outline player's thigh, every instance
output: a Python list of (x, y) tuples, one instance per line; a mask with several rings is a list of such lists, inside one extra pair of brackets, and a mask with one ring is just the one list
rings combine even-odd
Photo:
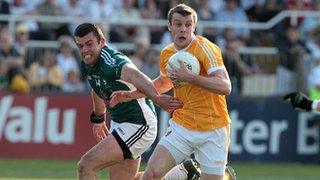
[(123, 153), (120, 147), (112, 134), (110, 134), (93, 147), (86, 153), (82, 156), (80, 160), (79, 165), (92, 169), (96, 171), (101, 169), (105, 167), (108, 167), (123, 160)]
[(215, 130), (214, 131), (214, 132), (209, 134), (206, 139), (204, 143), (200, 146), (198, 146), (195, 152), (195, 156), (196, 160), (200, 163), (201, 172), (205, 174), (223, 176), (227, 162), (228, 151), (229, 133), (227, 129), (227, 127), (226, 127)]
[(127, 159), (118, 163), (114, 165), (109, 168), (109, 175), (111, 180), (121, 180), (134, 179), (135, 176), (138, 171), (140, 166), (140, 162), (141, 158), (137, 158), (139, 159)]
[(120, 123), (112, 122), (112, 133), (115, 137), (123, 151), (125, 159), (132, 158), (134, 159), (139, 157), (151, 146), (155, 139), (157, 135), (157, 123), (155, 118), (154, 122), (150, 122), (147, 124), (136, 124), (130, 123), (124, 122), (126, 123)]
[(172, 168), (176, 165), (175, 161), (173, 157), (169, 151), (163, 146), (161, 145), (157, 145), (150, 158), (149, 158), (147, 166), (145, 172), (148, 173), (148, 171), (152, 171), (154, 173), (159, 176), (163, 176)]
[(191, 155), (194, 151), (194, 146), (190, 140), (190, 138), (187, 134), (191, 132), (189, 131), (185, 132), (180, 130), (183, 129), (178, 125), (174, 123), (171, 123), (169, 127), (168, 126), (167, 131), (164, 137), (163, 136), (157, 145), (161, 145), (166, 148), (174, 159), (175, 160), (175, 164), (179, 164), (180, 163)]

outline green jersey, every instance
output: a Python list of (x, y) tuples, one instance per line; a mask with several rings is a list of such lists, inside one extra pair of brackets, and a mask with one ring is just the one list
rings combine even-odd
[(124, 64), (128, 63), (132, 63), (130, 59), (122, 53), (107, 46), (105, 46), (101, 51), (100, 56), (98, 60), (94, 66), (88, 65), (81, 61), (81, 69), (93, 90), (100, 98), (104, 100), (107, 105), (107, 110), (111, 116), (112, 120), (119, 123), (126, 122), (137, 124), (146, 124), (147, 119), (144, 113), (151, 111), (155, 115), (154, 105), (151, 100), (144, 98), (137, 99), (129, 101), (130, 102), (121, 103), (112, 108), (108, 106), (111, 94), (115, 91), (122, 90), (132, 90), (136, 88), (133, 85), (120, 79), (121, 73), (122, 68)]

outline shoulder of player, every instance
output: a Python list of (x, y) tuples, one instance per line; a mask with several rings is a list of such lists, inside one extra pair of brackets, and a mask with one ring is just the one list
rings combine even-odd
[(198, 46), (200, 46), (200, 49), (214, 49), (214, 51), (219, 50), (217, 51), (221, 51), (219, 47), (217, 45), (206, 38), (202, 36), (196, 36), (195, 44)]
[(100, 56), (100, 60), (102, 64), (102, 66), (106, 66), (111, 67), (117, 66), (117, 64), (122, 63), (124, 62), (122, 61), (130, 61), (128, 57), (119, 51), (114, 49), (107, 46), (105, 46), (101, 51)]
[(196, 44), (208, 44), (209, 46), (209, 44), (214, 46), (218, 46), (217, 45), (205, 37), (198, 35), (197, 35), (195, 40)]
[(161, 56), (168, 54), (172, 54), (172, 53), (176, 52), (176, 50), (173, 43), (170, 44), (166, 46), (161, 50), (160, 55)]

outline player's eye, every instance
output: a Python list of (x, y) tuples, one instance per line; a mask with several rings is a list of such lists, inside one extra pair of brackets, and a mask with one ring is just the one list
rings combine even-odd
[(182, 23), (175, 22), (174, 25), (179, 27), (182, 26)]
[(76, 44), (79, 49), (82, 49), (83, 47), (84, 46), (80, 44)]
[(91, 42), (87, 43), (86, 44), (87, 47), (92, 47), (93, 45), (93, 43)]

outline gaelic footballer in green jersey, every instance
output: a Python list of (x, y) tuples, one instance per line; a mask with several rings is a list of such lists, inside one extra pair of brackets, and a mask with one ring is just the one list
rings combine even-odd
[[(157, 122), (152, 103), (145, 98), (141, 98), (116, 105), (111, 108), (109, 104), (110, 97), (114, 91), (136, 89), (142, 92), (162, 108), (170, 112), (182, 106), (181, 102), (170, 96), (159, 94), (155, 88), (151, 80), (147, 76), (140, 72), (126, 56), (119, 52), (107, 46), (104, 36), (100, 28), (93, 24), (89, 23), (83, 23), (78, 26), (74, 33), (75, 42), (82, 58), (82, 63), (81, 68), (92, 89), (91, 95), (93, 103), (93, 111), (90, 117), (90, 121), (93, 122), (93, 135), (97, 139), (98, 143), (82, 156), (78, 164), (78, 179), (96, 179), (96, 173), (105, 167), (109, 167), (109, 171), (110, 179), (134, 179), (139, 168), (140, 160), (139, 156), (149, 148), (156, 138), (157, 132)], [(104, 118), (104, 113), (107, 110), (111, 116), (111, 129), (112, 133), (109, 133)]]

